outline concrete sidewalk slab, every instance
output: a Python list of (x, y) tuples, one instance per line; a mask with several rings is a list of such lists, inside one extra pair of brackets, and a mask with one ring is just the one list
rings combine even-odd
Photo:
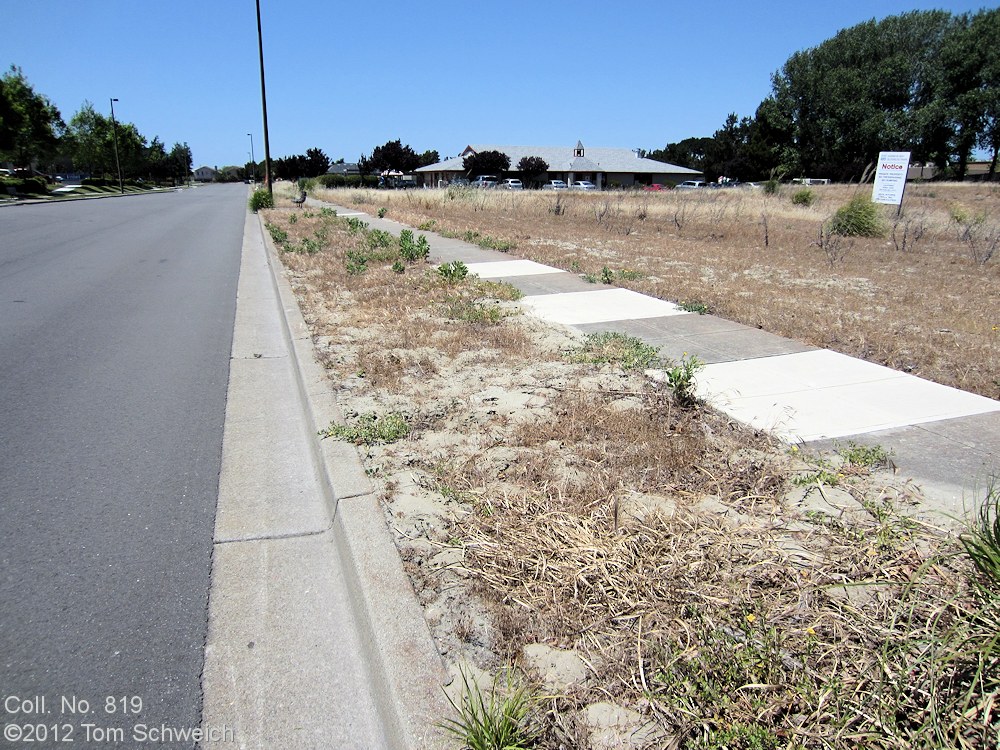
[(808, 441), (847, 436), (1000, 410), (998, 402), (827, 350), (815, 350), (800, 353), (708, 365), (698, 377), (698, 394), (712, 404), (747, 424), (770, 431), (788, 441)]
[(469, 273), (474, 273), (484, 279), (498, 279), (547, 274), (565, 274), (563, 270), (528, 260), (512, 259), (513, 260), (482, 262), (468, 264)]
[(626, 289), (611, 288), (589, 291), (524, 297), (520, 303), (536, 316), (546, 321), (568, 325), (575, 325), (631, 319), (690, 314), (673, 304)]
[[(332, 531), (290, 539), (216, 545), (213, 559), (212, 632), (225, 632), (226, 638), (211, 637), (206, 654), (204, 724), (231, 727), (238, 748), (321, 748), (342, 747), (378, 749), (391, 746), (378, 713), (370, 679), (357, 655), (363, 653), (347, 592), (347, 584), (338, 567), (329, 563), (335, 556)], [(206, 747), (232, 748), (232, 743), (218, 742)]]

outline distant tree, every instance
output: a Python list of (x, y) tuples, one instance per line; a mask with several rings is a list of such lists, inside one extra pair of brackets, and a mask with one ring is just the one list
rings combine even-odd
[(110, 119), (95, 110), (91, 102), (85, 101), (78, 112), (71, 117), (66, 136), (69, 143), (69, 152), (76, 170), (100, 176), (110, 175), (115, 170), (114, 157), (114, 145)]
[(28, 167), (55, 154), (65, 125), (58, 109), (46, 97), (35, 92), (19, 67), (11, 65), (10, 69), (2, 78), (3, 96), (0, 112), (3, 122), (0, 126), (0, 155), (14, 162), (16, 166)]
[(500, 176), (510, 168), (510, 160), (507, 155), (498, 151), (493, 150), (471, 154), (463, 160), (463, 166), (469, 178), (481, 175), (495, 175)]
[(193, 159), (191, 150), (186, 142), (182, 144), (178, 142), (174, 144), (168, 157), (169, 166), (171, 175), (174, 179), (183, 182), (187, 181), (192, 172), (193, 166)]
[(365, 172), (378, 173), (389, 170), (397, 170), (404, 173), (411, 173), (420, 166), (420, 159), (409, 145), (403, 145), (398, 138), (375, 148), (367, 161), (368, 168)]
[(303, 176), (310, 177), (317, 177), (326, 173), (329, 168), (331, 163), (329, 157), (320, 149), (315, 148), (306, 150), (306, 170)]
[(946, 78), (940, 75), (942, 43), (955, 29), (955, 19), (946, 11), (915, 11), (879, 20), (871, 20), (841, 31), (815, 48), (794, 53), (772, 78), (774, 106), (789, 125), (789, 144), (794, 150), (796, 163), (786, 164), (802, 174), (827, 176), (837, 179), (857, 178), (880, 150), (912, 150), (916, 158), (932, 157), (942, 163), (953, 148), (946, 93), (949, 87)]
[(697, 138), (691, 137), (676, 143), (669, 144), (663, 148), (650, 151), (646, 154), (646, 158), (692, 169), (703, 171), (709, 148), (711, 147), (712, 138), (705, 137)]
[(440, 159), (438, 151), (434, 150), (427, 150), (418, 157), (420, 167), (429, 166), (438, 163)]
[(13, 151), (17, 142), (17, 135), (21, 128), (23, 120), (23, 116), (15, 106), (11, 97), (7, 92), (7, 86), (5, 77), (0, 77), (0, 154), (6, 154)]
[(536, 156), (527, 156), (520, 159), (517, 165), (517, 169), (522, 175), (525, 181), (532, 184), (539, 182), (541, 178), (547, 174), (549, 167), (548, 163), (540, 157)]

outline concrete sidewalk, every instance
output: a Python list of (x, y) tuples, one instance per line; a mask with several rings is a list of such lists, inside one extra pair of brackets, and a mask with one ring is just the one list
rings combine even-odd
[(436, 725), (450, 710), (441, 689), (447, 678), (378, 503), (352, 445), (319, 439), (317, 432), (339, 418), (328, 380), (313, 356), (311, 338), (276, 258), (270, 253), (258, 216), (246, 215), (219, 490), (203, 686), (203, 727), (210, 738), (202, 747), (279, 748), (433, 748), (443, 743)]
[[(435, 263), (461, 260), (480, 277), (510, 283), (526, 295), (521, 303), (526, 311), (546, 321), (586, 333), (615, 331), (635, 336), (659, 348), (662, 355), (675, 360), (694, 355), (708, 364), (697, 376), (699, 397), (741, 422), (769, 432), (784, 441), (826, 449), (849, 442), (877, 444), (890, 451), (900, 474), (911, 477), (921, 486), (931, 507), (948, 516), (962, 518), (982, 499), (991, 477), (1000, 475), (1000, 402), (831, 351), (820, 349), (710, 315), (691, 314), (671, 303), (617, 287), (588, 283), (576, 274), (426, 232)], [(397, 234), (405, 225), (337, 206), (339, 216), (358, 216), (375, 227)]]

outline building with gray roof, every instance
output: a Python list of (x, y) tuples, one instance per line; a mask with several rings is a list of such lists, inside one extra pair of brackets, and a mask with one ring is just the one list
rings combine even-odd
[(539, 157), (548, 164), (548, 171), (543, 180), (561, 179), (570, 184), (579, 180), (590, 180), (600, 189), (608, 187), (629, 187), (657, 183), (667, 185), (702, 177), (702, 172), (642, 157), (634, 150), (622, 148), (585, 148), (579, 141), (575, 147), (523, 146), (477, 144), (467, 146), (459, 155), (416, 170), (424, 185), (432, 187), (445, 185), (456, 179), (474, 176), (466, 174), (464, 163), (465, 157), (486, 151), (499, 151), (508, 156), (511, 164), (510, 174), (517, 174), (517, 165), (523, 157)]

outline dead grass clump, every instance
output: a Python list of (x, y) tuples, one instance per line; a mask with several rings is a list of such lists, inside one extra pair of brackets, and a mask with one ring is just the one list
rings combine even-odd
[[(803, 524), (793, 545), (786, 526), (775, 530), (750, 521), (735, 526), (679, 506), (674, 514), (618, 526), (606, 504), (582, 515), (553, 509), (545, 498), (507, 498), (467, 531), (466, 566), (507, 625), (504, 657), (514, 660), (526, 643), (543, 642), (579, 650), (600, 676), (600, 693), (643, 706), (682, 748), (718, 738), (732, 726), (756, 727), (763, 736), (796, 747), (982, 747), (995, 740), (1000, 718), (990, 696), (1000, 685), (1000, 658), (996, 632), (988, 629), (1000, 606), (994, 601), (984, 616), (967, 590), (967, 566), (950, 554), (921, 556), (912, 540), (922, 534), (915, 528), (878, 550), (858, 542), (876, 534), (877, 520), (851, 525)], [(811, 564), (792, 564), (789, 549), (809, 549)], [(556, 702), (554, 711), (567, 711), (582, 698), (577, 694)]]

